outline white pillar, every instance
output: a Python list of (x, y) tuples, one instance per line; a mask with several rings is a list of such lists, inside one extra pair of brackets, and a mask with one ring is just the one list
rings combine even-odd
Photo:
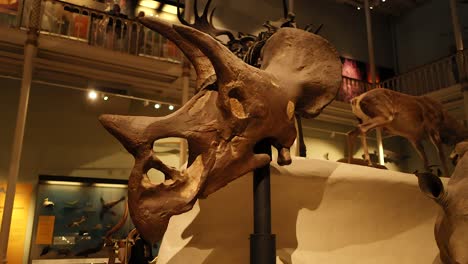
[(458, 15), (457, 5), (456, 0), (450, 0), (450, 5), (451, 13), (452, 23), (454, 34), (455, 39), (456, 47), (458, 51), (462, 51), (464, 47), (463, 46), (463, 40), (461, 28)]
[(294, 0), (288, 0), (288, 11), (290, 12), (294, 12)]
[(384, 159), (384, 153), (382, 137), (382, 130), (379, 128), (377, 128), (376, 131), (376, 138), (378, 150), (379, 159), (379, 163), (380, 165), (384, 165), (385, 164)]
[(452, 24), (454, 35), (457, 52), (456, 56), (456, 60), (457, 64), (459, 77), (461, 81), (462, 87), (462, 91), (464, 99), (465, 121), (465, 125), (468, 125), (468, 83), (466, 83), (467, 77), (466, 75), (467, 71), (465, 67), (467, 67), (466, 63), (464, 60), (464, 56), (463, 52), (464, 46), (461, 28), (458, 13), (456, 0), (450, 0), (450, 5)]
[[(187, 58), (184, 55), (182, 65), (182, 98), (181, 105), (184, 105), (189, 100), (190, 80), (190, 75), (191, 65)], [(187, 162), (188, 158), (188, 144), (185, 139), (181, 139), (180, 144), (180, 154), (179, 161), (180, 159), (179, 165), (182, 166)], [(191, 11), (192, 1), (190, 0), (186, 0), (185, 3), (184, 15), (185, 20), (190, 23), (191, 16), (190, 9)]]
[(11, 153), (11, 161), (10, 161), (8, 178), (6, 194), (4, 203), (4, 207), (0, 233), (0, 259), (1, 263), (7, 263), (7, 254), (8, 242), (10, 231), (14, 200), (16, 189), (16, 185), (19, 173), (24, 134), (27, 114), (33, 69), (33, 59), (36, 55), (37, 51), (37, 32), (30, 31), (28, 34), (28, 39), (25, 44), (23, 72), (17, 116), (13, 142)]
[(0, 232), (0, 263), (7, 264), (7, 259), (8, 239), (9, 239), (15, 194), (16, 192), (16, 185), (19, 173), (24, 134), (29, 101), (29, 97), (32, 79), (33, 69), (33, 61), (37, 53), (38, 39), (40, 25), (41, 11), (41, 0), (34, 0), (32, 3), (32, 8), (29, 21), (29, 29), (27, 34), (27, 38), (24, 49), (24, 57), (23, 72), (21, 84), (19, 101), (15, 129), (9, 167), (9, 172), (7, 182), (7, 188), (5, 196), (3, 215)]
[[(365, 8), (364, 6), (365, 12), (366, 21), (367, 37), (368, 46), (369, 62), (372, 88), (375, 88), (376, 80), (376, 75), (375, 56), (373, 38), (372, 29), (372, 25), (369, 0), (365, 0)], [(377, 127), (376, 132), (376, 137), (378, 149), (379, 157), (379, 164), (384, 166), (384, 153), (383, 146), (381, 129)]]
[(372, 27), (371, 17), (370, 10), (369, 0), (365, 0), (365, 8), (366, 26), (367, 34), (368, 52), (369, 60), (370, 72), (372, 80), (372, 87), (374, 87), (376, 82), (375, 63), (375, 58), (373, 38)]

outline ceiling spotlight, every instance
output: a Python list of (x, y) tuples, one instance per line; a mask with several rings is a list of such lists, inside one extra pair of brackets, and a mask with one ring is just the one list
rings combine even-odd
[(154, 106), (154, 108), (158, 109), (162, 106), (160, 104), (156, 103)]
[(382, 2), (385, 2), (387, 0), (382, 0)]
[(106, 101), (110, 98), (108, 96), (104, 96), (103, 99), (104, 100)]
[(168, 109), (169, 107), (169, 110), (173, 111), (171, 110), (174, 110), (174, 106), (173, 105), (169, 105)]
[(370, 9), (373, 9), (373, 6), (370, 6)]
[(88, 93), (88, 98), (92, 100), (95, 100), (97, 97), (98, 96), (96, 91), (92, 90), (91, 89)]
[(362, 8), (358, 7), (357, 6), (357, 10), (360, 10)]

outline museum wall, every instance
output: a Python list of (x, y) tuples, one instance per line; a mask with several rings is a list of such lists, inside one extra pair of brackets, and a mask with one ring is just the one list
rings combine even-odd
[[(431, 0), (426, 3), (418, 7), (406, 14), (394, 20), (396, 40), (396, 54), (400, 72), (405, 72), (415, 67), (429, 63), (433, 61), (449, 55), (455, 53), (455, 43), (451, 18), (449, 1), (443, 0)], [(465, 42), (466, 44), (468, 40), (468, 5), (458, 2), (458, 13)]]
[[(325, 0), (315, 1), (299, 0), (295, 2), (295, 11), (298, 24), (303, 29), (308, 23), (316, 28), (321, 24), (325, 25), (319, 33), (330, 41), (337, 49), (341, 56), (353, 59), (368, 62), (367, 40), (365, 18), (363, 11), (344, 4)], [(258, 1), (240, 0), (218, 0), (213, 2), (213, 5), (217, 7), (215, 15), (214, 23), (217, 27), (229, 29), (246, 33), (255, 33), (260, 31), (264, 22), (268, 20), (275, 20), (282, 17), (282, 1), (276, 0), (262, 0)], [(393, 59), (392, 42), (390, 27), (390, 21), (387, 16), (380, 15), (376, 16), (372, 16), (376, 58), (376, 65), (393, 68), (394, 63)], [(199, 9), (200, 11), (206, 1), (199, 1)]]
[[(27, 182), (36, 182), (38, 174), (65, 175), (104, 178), (126, 179), (133, 164), (133, 157), (98, 123), (98, 115), (105, 113), (145, 115), (165, 115), (171, 113), (163, 107), (157, 111), (152, 105), (144, 106), (142, 101), (131, 101), (126, 99), (111, 97), (108, 102), (98, 98), (95, 103), (88, 100), (85, 92), (33, 83), (31, 93), (25, 134), (23, 154), (21, 164), (20, 181)], [(1, 80), (3, 88), (0, 106), (0, 114), (1, 120), (7, 120), (1, 128), (0, 149), (0, 173), (4, 178), (7, 171), (17, 107), (19, 81)], [(173, 165), (178, 165), (178, 155), (163, 149), (161, 155), (163, 159)]]
[[(133, 158), (100, 124), (97, 119), (99, 115), (105, 113), (143, 115), (164, 115), (171, 112), (163, 108), (155, 110), (152, 105), (146, 106), (140, 101), (133, 101), (111, 97), (109, 101), (98, 100), (94, 102), (89, 101), (84, 92), (33, 83), (30, 100), (21, 166), (20, 181), (25, 182), (36, 182), (38, 174), (64, 175), (123, 179), (127, 178), (133, 163)], [(344, 157), (346, 146), (345, 134), (353, 127), (312, 120), (305, 120), (305, 133), (309, 158), (326, 159), (325, 155), (329, 152), (328, 159), (334, 161)], [(0, 99), (0, 119), (6, 121), (0, 128), (0, 175), (5, 180), (7, 172), (17, 108), (20, 81), (0, 79), (4, 91)], [(174, 167), (178, 165), (177, 139), (168, 139), (156, 144), (157, 155)], [(370, 139), (371, 153), (375, 148), (375, 141)], [(362, 151), (359, 146), (356, 156), (361, 157)], [(399, 170), (405, 166), (398, 166), (394, 169)], [(333, 131), (337, 131), (336, 135), (331, 135)]]
[[(282, 167), (272, 166), (272, 232), (276, 235), (277, 263), (292, 264), (316, 263), (351, 264), (430, 264), (437, 259), (438, 250), (433, 235), (435, 217), (438, 209), (436, 205), (419, 191), (417, 180), (413, 175), (364, 167), (317, 160), (295, 160), (292, 166)], [(249, 263), (249, 236), (252, 231), (252, 177), (246, 176), (235, 181), (212, 195), (208, 199), (200, 200), (192, 211), (172, 218), (161, 247), (158, 264), (185, 264), (189, 258), (191, 263), (216, 264), (220, 263), (227, 264)]]

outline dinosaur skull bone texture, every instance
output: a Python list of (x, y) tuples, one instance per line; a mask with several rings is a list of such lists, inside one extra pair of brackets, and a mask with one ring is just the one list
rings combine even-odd
[(468, 169), (468, 141), (465, 140), (457, 144), (451, 156), (457, 164), (450, 178), (445, 186), (439, 177), (429, 172), (421, 173), (416, 173), (421, 191), (439, 205), (439, 209), (434, 228), (434, 233), (436, 242), (439, 249), (439, 255), (440, 259), (443, 264), (464, 264), (468, 263)]
[[(197, 74), (197, 93), (175, 113), (164, 117), (155, 117), (104, 115), (99, 119), (107, 130), (116, 137), (135, 158), (135, 163), (129, 179), (128, 199), (130, 214), (135, 226), (146, 240), (153, 243), (161, 240), (167, 227), (170, 217), (190, 210), (198, 198), (204, 198), (239, 177), (255, 169), (269, 164), (271, 158), (266, 154), (256, 154), (253, 150), (257, 142), (267, 139), (278, 149), (278, 164), (283, 165), (291, 163), (289, 149), (296, 137), (294, 113), (310, 116), (318, 115), (323, 108), (332, 101), (341, 84), (341, 65), (337, 52), (325, 39), (302, 30), (291, 28), (280, 29), (267, 43), (264, 50), (263, 69), (257, 69), (240, 60), (218, 41), (206, 34), (186, 26), (171, 26), (159, 20), (144, 18), (140, 22), (158, 32), (175, 43), (192, 63)], [(187, 139), (189, 147), (188, 169), (180, 171), (165, 165), (153, 152), (153, 141), (167, 137), (178, 137)], [(153, 185), (146, 174), (152, 167), (165, 175), (165, 182)], [(285, 42), (284, 53), (279, 47)]]

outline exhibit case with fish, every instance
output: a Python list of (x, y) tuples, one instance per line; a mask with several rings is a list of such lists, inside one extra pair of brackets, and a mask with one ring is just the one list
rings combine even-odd
[(125, 240), (129, 232), (134, 228), (128, 215), (127, 198), (127, 180), (117, 180), (90, 178), (82, 178), (40, 175), (36, 198), (36, 208), (31, 245), (30, 259), (32, 263), (61, 263), (61, 259), (67, 261), (71, 259), (81, 259), (80, 263), (94, 263), (107, 260), (118, 249), (118, 244)]

